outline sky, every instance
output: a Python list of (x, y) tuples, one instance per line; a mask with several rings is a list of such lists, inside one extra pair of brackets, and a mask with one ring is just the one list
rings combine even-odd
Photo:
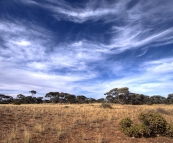
[(65, 92), (77, 95), (83, 95), (97, 99), (104, 97), (104, 94), (113, 88), (128, 87), (130, 92), (138, 93), (151, 96), (154, 95), (159, 95), (167, 97), (168, 94), (173, 93), (173, 5), (173, 1), (169, 0), (89, 0), (0, 0), (0, 93), (13, 96), (20, 94), (27, 96), (32, 95), (28, 92), (32, 90), (38, 91), (35, 96), (43, 96), (50, 91)]

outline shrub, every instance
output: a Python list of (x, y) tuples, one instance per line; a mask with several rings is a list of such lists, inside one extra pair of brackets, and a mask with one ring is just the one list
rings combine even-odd
[(120, 124), (122, 130), (124, 131), (128, 128), (130, 128), (133, 123), (133, 121), (129, 118), (125, 118), (121, 120), (119, 124)]
[(13, 104), (16, 105), (21, 105), (21, 101), (17, 100), (16, 101), (15, 100)]
[(110, 104), (106, 103), (103, 103), (99, 106), (102, 108), (107, 108), (112, 109), (112, 106)]
[(170, 113), (170, 112), (162, 108), (157, 108), (157, 113), (166, 114), (164, 115), (169, 115)]
[(166, 126), (166, 130), (164, 134), (165, 136), (169, 137), (173, 137), (173, 125), (167, 124)]
[(123, 133), (131, 137), (144, 137), (155, 136), (156, 134), (160, 134), (169, 137), (173, 137), (173, 125), (168, 124), (164, 118), (160, 115), (155, 113), (141, 113), (138, 118), (142, 123), (143, 124), (137, 124), (133, 125), (133, 121), (129, 118), (125, 118), (120, 121), (121, 131), (122, 129)]
[(165, 119), (160, 115), (155, 113), (144, 113), (146, 114), (141, 113), (138, 118), (139, 118), (140, 122), (141, 120), (143, 124), (149, 127), (152, 133), (155, 134), (161, 134), (165, 132), (167, 123)]
[(64, 106), (64, 108), (69, 108), (69, 106)]
[(147, 126), (143, 124), (136, 124), (132, 126), (131, 127), (126, 129), (125, 134), (127, 134), (129, 136), (138, 138), (141, 137), (149, 137), (151, 133), (151, 131), (148, 126)]

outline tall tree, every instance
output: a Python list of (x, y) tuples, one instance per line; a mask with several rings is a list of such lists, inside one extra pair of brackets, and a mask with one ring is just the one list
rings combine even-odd
[(142, 94), (130, 93), (129, 95), (129, 99), (128, 103), (135, 105), (138, 105), (145, 104), (146, 100), (146, 96)]
[(76, 101), (77, 100), (75, 95), (70, 94), (66, 93), (65, 96), (65, 101), (68, 103), (75, 103)]
[(49, 99), (53, 102), (51, 103), (55, 103), (59, 102), (59, 98), (60, 94), (59, 92), (50, 92), (46, 94), (45, 97), (51, 98)]
[(114, 88), (108, 92), (106, 93), (105, 94), (105, 95), (114, 97), (120, 104), (123, 104), (128, 103), (129, 93), (130, 93), (128, 88), (126, 87), (122, 87), (124, 88)]
[(32, 95), (33, 98), (33, 95), (37, 93), (35, 90), (30, 90), (32, 91), (29, 91)]
[(0, 94), (0, 102), (3, 103), (7, 104), (13, 102), (13, 97), (11, 96), (6, 95), (2, 94)]
[(17, 97), (17, 99), (24, 99), (26, 97), (22, 94), (18, 94)]
[(78, 95), (77, 98), (78, 103), (85, 103), (86, 97), (83, 95)]
[(3, 98), (5, 98), (5, 95), (4, 94), (0, 94), (0, 102), (3, 102)]
[(150, 100), (151, 104), (162, 104), (166, 103), (166, 98), (159, 95), (154, 95), (150, 97)]
[(168, 94), (167, 101), (168, 104), (173, 104), (173, 92), (172, 94)]

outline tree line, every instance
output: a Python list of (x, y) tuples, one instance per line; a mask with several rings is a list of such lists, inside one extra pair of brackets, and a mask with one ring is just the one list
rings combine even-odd
[(91, 103), (106, 103), (125, 104), (139, 105), (146, 104), (150, 105), (153, 104), (173, 104), (173, 92), (172, 94), (168, 94), (167, 98), (159, 95), (148, 96), (146, 95), (134, 93), (131, 93), (127, 87), (122, 87), (124, 88), (114, 88), (112, 89), (108, 92), (104, 94), (105, 96), (105, 98), (93, 99), (95, 98), (87, 98), (87, 97), (83, 95), (79, 95), (77, 96), (72, 94), (61, 92), (51, 92), (47, 93), (44, 97), (46, 98), (40, 97), (34, 97), (34, 94), (38, 93), (34, 90), (28, 91), (33, 95), (29, 96), (26, 96), (22, 94), (18, 94), (15, 99), (11, 96), (0, 94), (0, 104), (10, 104), (8, 103), (17, 104), (32, 104), (51, 103), (64, 103), (73, 104), (78, 103), (76, 104)]

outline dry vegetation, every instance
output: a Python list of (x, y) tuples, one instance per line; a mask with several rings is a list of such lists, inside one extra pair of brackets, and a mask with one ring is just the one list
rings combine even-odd
[(86, 105), (83, 104), (79, 105), (68, 105), (50, 104), (34, 105), (0, 105), (0, 143), (59, 143), (57, 142), (66, 143), (139, 143), (169, 143), (173, 142), (173, 139), (159, 136), (154, 138), (131, 138), (126, 136), (120, 131), (119, 122), (122, 118), (129, 117), (134, 121), (138, 122), (137, 118), (139, 113), (148, 111), (160, 113), (167, 121), (169, 123), (173, 124), (173, 105), (154, 105), (150, 106), (146, 105), (137, 106), (131, 105), (112, 105), (113, 109), (106, 109), (100, 108), (100, 104)]

